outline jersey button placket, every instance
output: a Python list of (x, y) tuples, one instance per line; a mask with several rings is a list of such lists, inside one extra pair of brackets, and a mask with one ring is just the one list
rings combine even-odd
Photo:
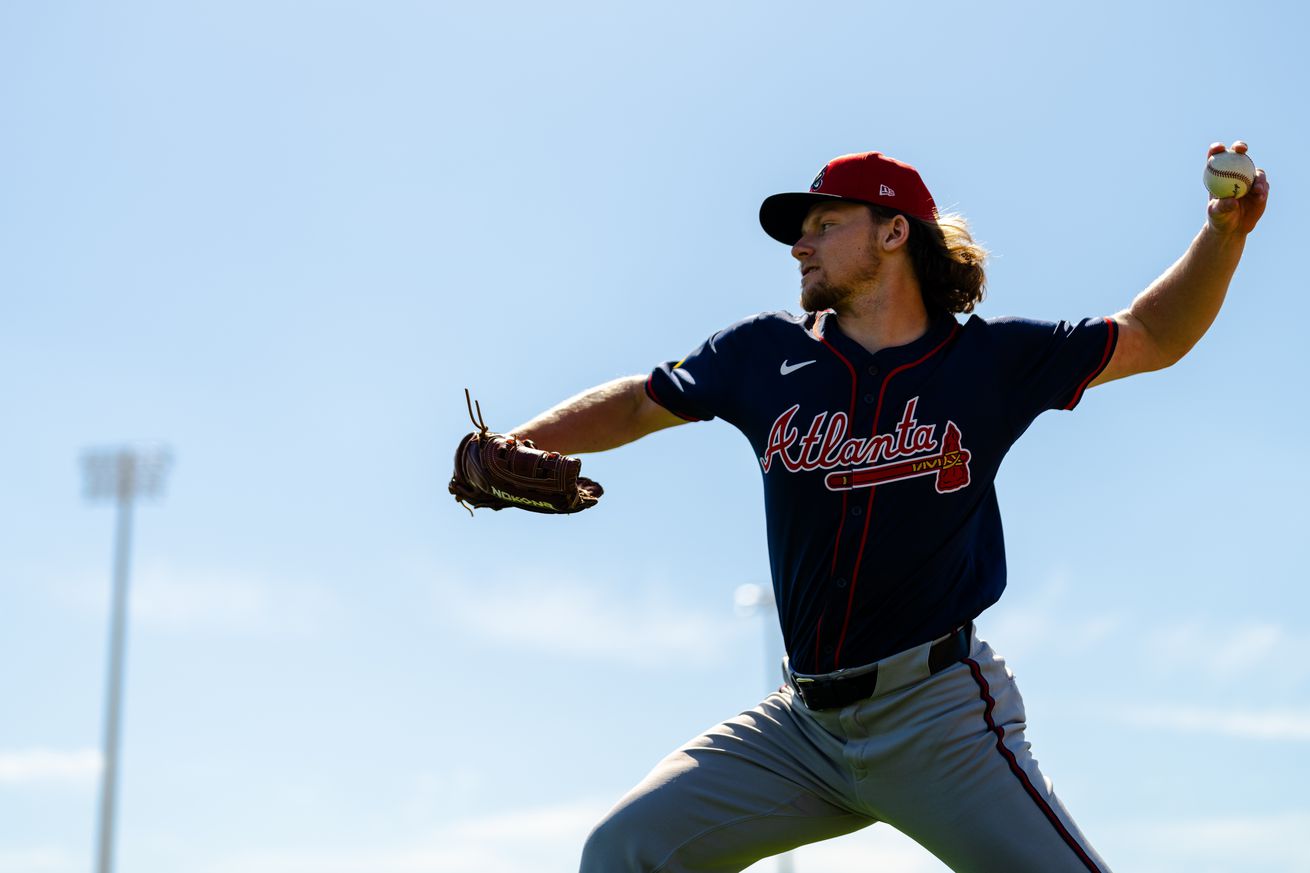
[[(847, 512), (848, 523), (842, 525), (839, 549), (844, 575), (832, 577), (829, 591), (831, 615), (839, 616), (836, 627), (840, 627), (848, 609), (855, 606), (850, 601), (852, 581), (849, 573), (865, 534), (864, 516), (869, 495), (868, 491), (858, 490), (850, 493)], [(867, 358), (853, 373), (863, 373), (857, 378), (859, 403), (852, 409), (849, 435), (863, 438), (876, 432), (876, 423), (873, 419), (881, 387), (880, 375), (883, 371), (879, 364)], [(823, 647), (822, 658), (825, 669), (834, 669), (835, 645), (828, 644)], [(857, 775), (863, 779), (863, 773)]]
[(871, 405), (875, 403), (877, 399), (877, 392), (878, 382), (877, 378), (881, 372), (879, 364), (875, 362), (869, 362), (865, 368), (866, 372), (870, 379), (865, 381), (867, 386), (870, 390), (864, 394), (863, 399), (865, 403)]

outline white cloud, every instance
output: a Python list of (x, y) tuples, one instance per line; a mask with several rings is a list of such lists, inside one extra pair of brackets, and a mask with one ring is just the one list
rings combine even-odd
[(1142, 662), (1160, 675), (1195, 674), (1199, 665), (1203, 665), (1207, 676), (1226, 684), (1239, 683), (1250, 685), (1254, 677), (1276, 677), (1281, 686), (1290, 687), (1310, 677), (1310, 667), (1301, 654), (1310, 643), (1310, 637), (1295, 633), (1282, 624), (1266, 620), (1218, 620), (1189, 618), (1151, 628), (1144, 634), (1141, 644)]
[[(133, 628), (170, 633), (216, 633), (246, 635), (312, 635), (338, 619), (341, 609), (325, 586), (282, 580), (274, 582), (252, 573), (221, 569), (177, 567), (158, 563), (143, 567), (130, 581), (129, 601)], [(62, 599), (76, 608), (104, 612), (109, 609), (110, 579), (94, 579), (84, 579), (58, 586)]]
[(496, 642), (520, 648), (643, 666), (675, 664), (700, 664), (720, 658), (745, 635), (759, 633), (752, 623), (742, 621), (725, 607), (721, 616), (698, 613), (657, 596), (628, 600), (602, 594), (598, 585), (536, 579), (531, 585), (504, 585), (481, 588), (475, 592), (465, 588), (442, 588), (439, 599), (444, 617), (465, 631)]
[(0, 785), (62, 785), (83, 786), (94, 782), (100, 771), (101, 760), (100, 753), (93, 749), (63, 751), (41, 748), (13, 751), (0, 751)]
[(1012, 592), (979, 620), (979, 632), (1015, 663), (1025, 663), (1031, 656), (1047, 659), (1093, 654), (1106, 669), (1128, 670), (1165, 681), (1184, 675), (1196, 681), (1201, 666), (1206, 683), (1251, 687), (1253, 677), (1276, 677), (1282, 688), (1290, 688), (1310, 677), (1310, 662), (1300, 656), (1310, 645), (1310, 637), (1279, 621), (1261, 617), (1183, 615), (1167, 619), (1108, 610), (1089, 610), (1066, 578), (1057, 574), (1045, 585), (1030, 591)]
[(1310, 742), (1310, 709), (1290, 709), (1255, 711), (1211, 708), (1181, 705), (1158, 705), (1153, 707), (1124, 711), (1123, 720), (1135, 726), (1258, 740)]
[(466, 821), (445, 827), (446, 836), (465, 841), (477, 841), (488, 845), (513, 841), (530, 845), (561, 840), (574, 841), (575, 851), (580, 849), (585, 836), (608, 808), (610, 804), (591, 802), (574, 802), (535, 809), (513, 811)]
[[(877, 824), (856, 833), (802, 847), (789, 854), (793, 873), (826, 873), (830, 871), (895, 871), (899, 873), (949, 873), (949, 869), (926, 850), (905, 835), (885, 824)], [(749, 873), (772, 873), (779, 870), (779, 859), (771, 858), (759, 862), (746, 869)]]
[(1008, 658), (1021, 662), (1031, 656), (1078, 655), (1092, 651), (1123, 631), (1130, 624), (1121, 614), (1109, 611), (1082, 612), (1073, 601), (1071, 585), (1064, 574), (1057, 574), (1045, 585), (1022, 596), (1012, 593), (985, 614), (979, 622), (980, 633)]
[(520, 873), (524, 871), (575, 871), (585, 836), (609, 806), (598, 801), (581, 801), (450, 821), (411, 846), (350, 850), (284, 848), (249, 852), (218, 860), (202, 868), (207, 873), (470, 873)]
[(1310, 832), (1310, 811), (1294, 810), (1262, 816), (1236, 814), (1183, 820), (1137, 822), (1122, 828), (1112, 835), (1125, 851), (1131, 852), (1139, 869), (1148, 869), (1157, 873), (1228, 873), (1232, 871), (1278, 871), (1282, 873), (1310, 873), (1310, 854), (1304, 849), (1304, 835)]
[(83, 873), (89, 866), (88, 860), (85, 856), (73, 854), (61, 849), (41, 848), (25, 848), (23, 849), (0, 849), (0, 871), (9, 871), (9, 873), (75, 873)]
[[(449, 822), (411, 846), (356, 851), (280, 849), (249, 852), (217, 860), (201, 869), (206, 873), (470, 873), (521, 873), (527, 869), (541, 873), (574, 873), (588, 831), (608, 809), (608, 801), (579, 801)], [(876, 825), (861, 832), (801, 848), (790, 855), (794, 873), (819, 873), (830, 870), (895, 870), (899, 873), (947, 873), (947, 868), (909, 838), (884, 825)], [(754, 873), (777, 870), (777, 859), (766, 859), (749, 868)]]
[(1240, 675), (1271, 663), (1289, 643), (1295, 644), (1286, 630), (1279, 626), (1267, 623), (1246, 623), (1239, 626), (1220, 642), (1215, 660), (1226, 676)]

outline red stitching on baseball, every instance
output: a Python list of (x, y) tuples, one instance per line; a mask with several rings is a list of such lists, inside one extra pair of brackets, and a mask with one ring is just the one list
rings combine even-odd
[(1241, 180), (1249, 185), (1253, 182), (1253, 178), (1241, 173), (1229, 171), (1218, 170), (1208, 165), (1207, 171), (1211, 173), (1219, 176)]

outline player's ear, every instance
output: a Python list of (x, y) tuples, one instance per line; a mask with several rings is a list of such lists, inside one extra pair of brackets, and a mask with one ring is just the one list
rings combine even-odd
[(884, 251), (892, 251), (903, 247), (908, 241), (910, 233), (910, 225), (908, 219), (903, 215), (898, 213), (890, 218), (883, 220), (880, 224), (878, 232), (881, 245)]

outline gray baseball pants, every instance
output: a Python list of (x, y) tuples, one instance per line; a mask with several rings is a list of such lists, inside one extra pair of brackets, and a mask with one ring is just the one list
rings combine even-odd
[(927, 668), (928, 643), (880, 661), (874, 695), (838, 710), (810, 711), (789, 686), (769, 696), (758, 706), (703, 733), (661, 761), (593, 830), (583, 850), (581, 873), (725, 873), (742, 870), (761, 858), (884, 822), (908, 835), (958, 873), (1109, 873), (1040, 772), (1025, 736), (1024, 702), (1002, 658), (974, 634), (968, 659), (931, 676)]

